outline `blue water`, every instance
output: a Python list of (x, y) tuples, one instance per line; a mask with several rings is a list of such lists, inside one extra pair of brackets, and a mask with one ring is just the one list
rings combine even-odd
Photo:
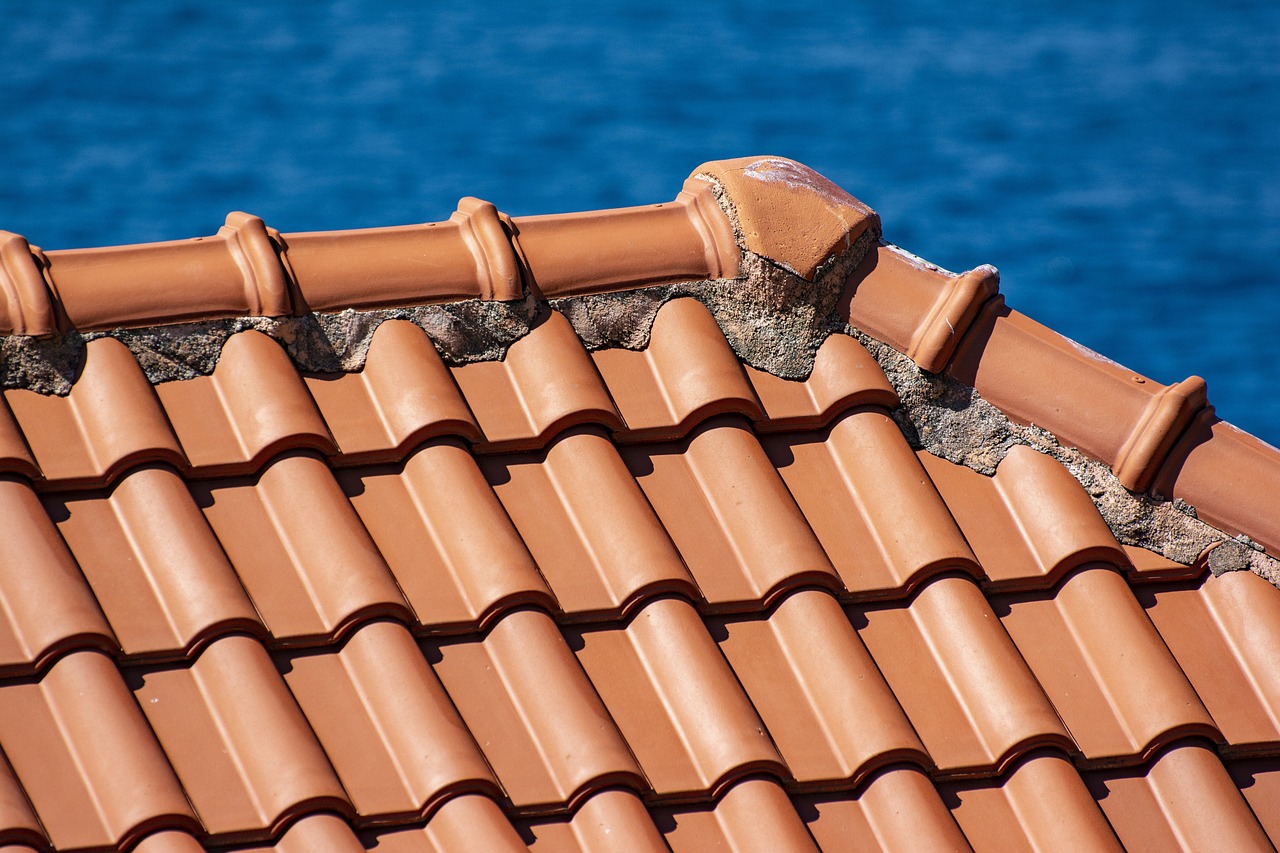
[(1199, 372), (1223, 417), (1280, 444), (1280, 306), (1274, 294), (1280, 262), (1280, 3), (989, 2), (977, 11), (939, 0), (882, 4), (573, 2), (464, 4), (224, 2), (93, 2), (46, 4), (0, 0), (0, 225), (50, 249), (209, 235), (232, 209), (250, 210), (285, 232), (445, 219), (461, 195), (478, 195), (514, 215), (646, 203), (672, 198), (686, 174), (704, 160), (764, 153), (789, 156), (818, 169), (881, 212), (887, 238), (951, 270), (995, 263), (1009, 303), (1065, 334), (1165, 383)]

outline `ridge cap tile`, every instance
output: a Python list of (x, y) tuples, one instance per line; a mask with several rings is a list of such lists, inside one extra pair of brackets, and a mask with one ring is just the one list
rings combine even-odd
[[(728, 205), (739, 244), (743, 249), (766, 258), (808, 281), (814, 281), (818, 272), (831, 260), (850, 248), (865, 231), (879, 232), (881, 222), (875, 212), (829, 180), (800, 163), (778, 156), (758, 156), (708, 162), (695, 169), (690, 177), (695, 181), (708, 179), (720, 187), (722, 203)], [(797, 222), (807, 223), (803, 230), (791, 226)]]

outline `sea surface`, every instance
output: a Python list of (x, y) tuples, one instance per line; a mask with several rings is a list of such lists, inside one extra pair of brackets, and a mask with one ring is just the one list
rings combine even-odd
[(886, 3), (619, 2), (615, 0), (475, 3), (309, 2), (0, 2), (0, 225), (49, 250), (211, 235), (229, 210), (247, 210), (287, 233), (446, 219), (461, 195), (479, 195), (515, 216), (670, 200), (692, 168), (709, 159), (776, 153), (809, 164), (881, 212), (886, 238), (953, 271), (994, 263), (1011, 306), (1161, 383), (1200, 374), (1221, 416), (1280, 445), (1280, 2), (952, 2), (928, 0)]

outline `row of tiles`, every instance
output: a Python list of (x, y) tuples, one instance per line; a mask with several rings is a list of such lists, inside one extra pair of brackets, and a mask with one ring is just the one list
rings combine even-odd
[[(1029, 754), (998, 780), (933, 784), (919, 768), (909, 765), (888, 766), (853, 791), (791, 795), (771, 777), (749, 777), (735, 783), (709, 804), (649, 806), (630, 788), (608, 788), (591, 794), (568, 815), (512, 818), (484, 793), (465, 792), (445, 800), (424, 823), (357, 830), (339, 813), (316, 811), (298, 817), (271, 841), (220, 848), (248, 853), (310, 853), (319, 849), (339, 853), (459, 853), (482, 850), (498, 853), (615, 850), (662, 853), (847, 850), (894, 851), (1125, 850), (1131, 851), (1274, 850), (1271, 839), (1280, 838), (1280, 763), (1255, 759), (1222, 761), (1200, 742), (1186, 741), (1170, 746), (1139, 771), (1078, 772), (1064, 756), (1051, 750)], [(137, 853), (197, 853), (207, 848), (189, 829), (179, 827), (153, 831), (132, 848)], [(29, 835), (5, 850), (34, 850), (21, 841), (41, 842)]]
[(0, 741), (13, 772), (0, 775), (3, 831), (33, 829), (28, 800), (56, 847), (111, 846), (164, 824), (229, 840), (272, 834), (300, 814), (331, 809), (369, 825), (415, 819), (462, 791), (501, 797), (522, 814), (564, 811), (603, 788), (623, 786), (663, 802), (704, 801), (750, 775), (767, 774), (800, 791), (850, 790), (887, 766), (908, 762), (940, 779), (994, 778), (1039, 749), (1056, 749), (1084, 768), (1140, 768), (1162, 749), (1192, 737), (1218, 743), (1229, 758), (1280, 754), (1275, 696), (1280, 695), (1280, 667), (1274, 662), (1280, 591), (1247, 572), (1144, 589), (1136, 598), (1119, 573), (1100, 567), (1074, 573), (1052, 597), (1013, 595), (988, 601), (968, 577), (949, 575), (931, 580), (906, 604), (845, 608), (825, 590), (797, 590), (761, 614), (703, 618), (685, 598), (650, 599), (622, 624), (560, 626), (545, 611), (528, 607), (504, 614), (483, 635), (424, 641), (397, 621), (368, 620), (333, 648), (268, 651), (255, 637), (234, 633), (209, 642), (192, 662), (119, 668), (107, 655), (90, 649), (64, 653), (41, 676), (0, 682)]
[(215, 236), (136, 245), (43, 252), (18, 235), (0, 230), (0, 334), (43, 336), (65, 331), (146, 327), (183, 321), (252, 316), (279, 317), (321, 311), (459, 302), (467, 299), (518, 301), (531, 289), (543, 298), (622, 290), (661, 283), (737, 277), (740, 255), (731, 227), (707, 180), (691, 178), (673, 202), (601, 211), (509, 218), (485, 201), (466, 196), (448, 221), (401, 226), (282, 235), (255, 216), (233, 211)]
[(67, 649), (93, 644), (133, 658), (181, 658), (218, 633), (247, 630), (287, 645), (323, 645), (363, 618), (381, 614), (419, 625), (430, 634), (480, 630), (506, 609), (531, 603), (574, 621), (618, 618), (652, 595), (675, 592), (698, 602), (704, 612), (751, 611), (800, 586), (823, 586), (848, 601), (901, 599), (931, 576), (958, 571), (981, 581), (988, 592), (1052, 588), (1070, 572), (1088, 564), (1118, 566), (1136, 579), (1194, 578), (1202, 571), (1117, 543), (1080, 485), (1054, 460), (1025, 447), (1013, 447), (992, 478), (910, 449), (888, 413), (874, 408), (849, 411), (825, 432), (759, 436), (733, 415), (706, 421), (680, 442), (617, 447), (599, 428), (572, 428), (540, 452), (477, 457), (456, 438), (431, 439), (400, 464), (333, 469), (314, 451), (283, 452), (254, 477), (191, 481), (163, 463), (130, 468), (110, 489), (38, 494), (21, 476), (0, 476), (0, 508), (13, 530), (0, 540), (0, 592), (8, 617), (0, 627), (0, 672), (33, 672)]
[(806, 381), (790, 381), (741, 365), (708, 310), (693, 298), (669, 301), (657, 314), (649, 347), (640, 351), (616, 349), (588, 353), (563, 315), (550, 311), (530, 333), (511, 346), (505, 360), (446, 367), (425, 332), (406, 320), (385, 321), (375, 334), (362, 372), (301, 376), (280, 344), (255, 331), (231, 336), (212, 376), (151, 386), (125, 345), (108, 337), (88, 342), (83, 370), (66, 398), (17, 389), (4, 392), (6, 406), (0, 406), (0, 469), (45, 479), (54, 488), (101, 485), (142, 460), (163, 461), (202, 476), (252, 473), (267, 458), (286, 449), (311, 448), (346, 463), (397, 460), (416, 444), (433, 436), (454, 435), (476, 444), (482, 452), (538, 448), (570, 425), (596, 423), (626, 442), (677, 439), (707, 417), (732, 412), (747, 416), (765, 431), (819, 426), (854, 405), (896, 406), (897, 397), (871, 356), (851, 338), (833, 335), (820, 349), (814, 370)]

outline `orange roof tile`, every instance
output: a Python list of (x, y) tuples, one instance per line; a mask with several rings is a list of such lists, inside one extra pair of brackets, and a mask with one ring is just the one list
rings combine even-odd
[(1280, 452), (1216, 419), (1198, 377), (1166, 387), (1103, 359), (1005, 307), (990, 266), (953, 276), (880, 240), (877, 215), (828, 181), (788, 159), (761, 156), (701, 166), (674, 201), (632, 209), (514, 218), (469, 198), (447, 222), (333, 233), (281, 234), (248, 214), (233, 214), (214, 238), (47, 253), (0, 233), (0, 512), (0, 845), (38, 849), (354, 851), (825, 849), (1269, 849), (1280, 836), (1280, 522)]

